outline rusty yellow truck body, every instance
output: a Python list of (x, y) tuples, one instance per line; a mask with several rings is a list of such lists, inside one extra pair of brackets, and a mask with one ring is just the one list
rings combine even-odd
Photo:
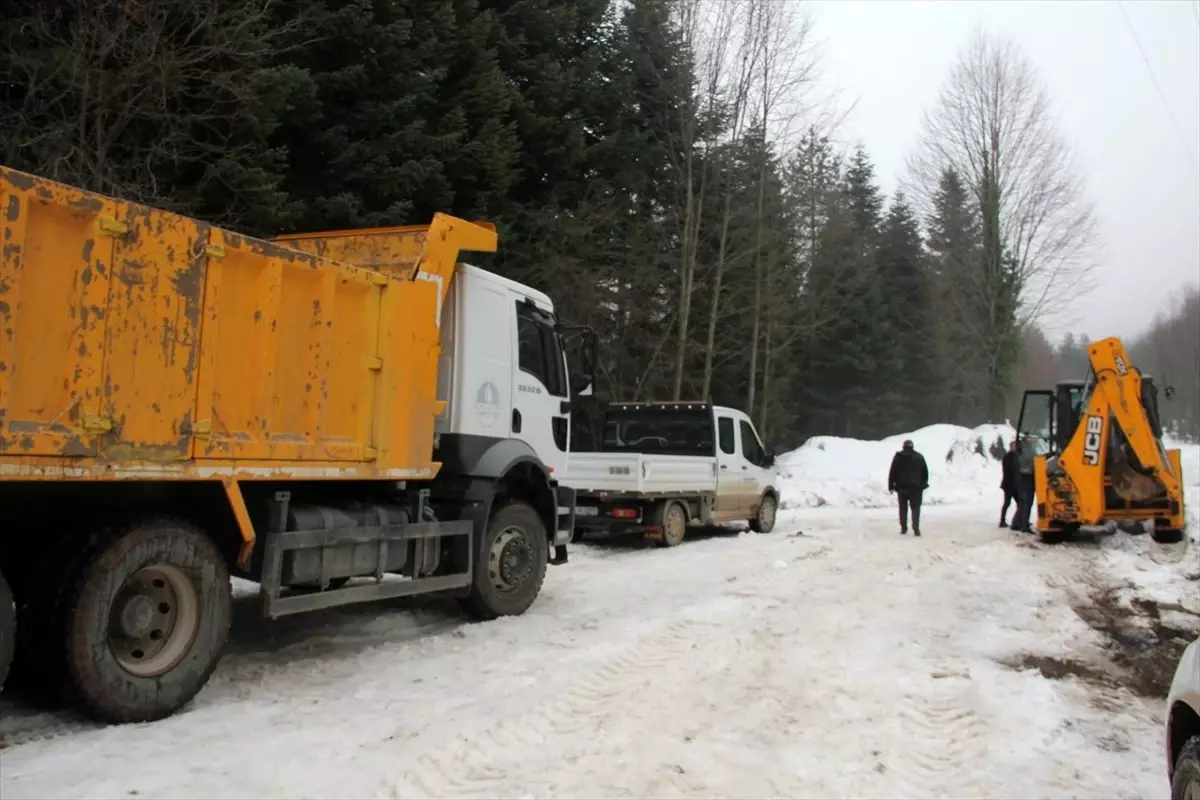
[[(463, 251), (495, 251), (495, 229), (439, 214), (430, 225), (298, 235), (271, 241), (252, 238), (198, 220), (0, 168), (0, 573), (13, 585), (17, 614), (0, 607), (0, 660), (16, 639), (16, 671), (82, 697), (84, 707), (110, 721), (155, 719), (175, 711), (200, 689), (220, 654), (228, 627), (229, 572), (260, 581), (263, 612), (269, 616), (404, 594), (453, 590), (483, 618), (523, 611), (539, 589), (553, 547), (546, 528), (558, 528), (555, 484), (534, 457), (525, 457), (518, 472), (439, 476), (434, 421), (447, 408), (438, 391), (442, 315)], [(490, 584), (479, 560), (496, 514), (529, 522), (530, 582), (514, 601)], [(192, 641), (172, 645), (168, 621)], [(368, 578), (367, 585), (341, 588), (354, 577)], [(64, 658), (57, 630), (71, 638)]]

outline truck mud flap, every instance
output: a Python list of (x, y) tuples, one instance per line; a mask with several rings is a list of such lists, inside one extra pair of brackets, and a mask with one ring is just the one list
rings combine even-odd
[[(262, 567), (259, 601), (262, 616), (270, 618), (356, 603), (426, 594), (468, 587), (472, 580), (475, 556), (474, 547), (465, 547), (467, 562), (464, 570), (450, 574), (419, 577), (417, 571), (424, 560), (425, 548), (438, 546), (430, 539), (463, 536), (469, 541), (474, 534), (474, 524), (469, 520), (405, 523), (290, 531), (285, 530), (290, 492), (278, 492), (274, 499), (271, 528), (266, 538)], [(283, 559), (286, 551), (368, 543), (378, 545), (379, 551), (373, 584), (286, 596), (282, 596)], [(416, 543), (412, 577), (384, 581), (388, 546), (397, 544), (406, 546), (411, 542)]]
[(557, 511), (557, 523), (552, 544), (553, 555), (548, 563), (555, 565), (564, 564), (568, 562), (567, 546), (573, 540), (576, 520), (576, 489), (560, 485), (555, 488)]

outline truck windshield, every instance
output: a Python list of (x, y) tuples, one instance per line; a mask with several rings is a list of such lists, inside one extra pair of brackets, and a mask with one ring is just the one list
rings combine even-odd
[(714, 456), (714, 439), (711, 412), (667, 412), (659, 410), (631, 411), (610, 411), (606, 417), (603, 440), (603, 450), (607, 452), (633, 452), (664, 455), (687, 455)]

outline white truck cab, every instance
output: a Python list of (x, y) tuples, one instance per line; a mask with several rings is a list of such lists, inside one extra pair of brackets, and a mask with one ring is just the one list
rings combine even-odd
[(701, 402), (666, 402), (662, 403), (615, 403), (606, 407), (599, 441), (589, 450), (571, 452), (564, 482), (576, 490), (576, 529), (589, 535), (641, 532), (669, 547), (681, 543), (686, 525), (746, 521), (754, 531), (772, 531), (779, 502), (779, 479), (772, 450), (764, 445), (749, 417), (740, 410)]
[(552, 300), (542, 292), (482, 269), (461, 264), (441, 314), (442, 348), (438, 372), (438, 396), (448, 403), (434, 423), (440, 446), (462, 437), (478, 446), (505, 440), (521, 442), (544, 464), (552, 476), (565, 472), (570, 435), (569, 390), (565, 349)]
[(502, 476), (519, 475), (524, 485), (545, 486), (554, 495), (543, 499), (557, 509), (557, 519), (547, 520), (547, 530), (554, 530), (550, 544), (556, 554), (551, 563), (565, 563), (567, 546), (573, 538), (574, 491), (560, 480), (566, 469), (571, 432), (570, 393), (565, 343), (551, 299), (543, 293), (483, 269), (460, 263), (440, 316), (441, 352), (439, 356), (437, 396), (446, 403), (434, 421), (435, 459), (442, 464), (439, 492), (460, 496), (475, 504), (480, 515), (508, 490)]

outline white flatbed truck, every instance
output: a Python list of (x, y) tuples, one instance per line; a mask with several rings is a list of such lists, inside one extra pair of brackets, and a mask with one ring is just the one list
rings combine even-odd
[(596, 538), (640, 533), (664, 546), (672, 547), (682, 543), (688, 526), (745, 521), (755, 532), (767, 533), (773, 529), (780, 498), (774, 452), (762, 442), (749, 417), (739, 410), (702, 402), (610, 403), (604, 410), (599, 444), (592, 450), (571, 450), (563, 483), (576, 493), (575, 521), (576, 537)]

